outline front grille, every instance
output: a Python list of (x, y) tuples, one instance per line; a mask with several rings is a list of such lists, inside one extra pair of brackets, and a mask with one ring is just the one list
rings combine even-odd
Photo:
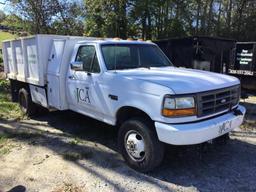
[(238, 104), (240, 95), (240, 86), (235, 86), (227, 88), (216, 90), (208, 92), (200, 93), (197, 96), (198, 106), (197, 104), (198, 117), (201, 117), (211, 115), (217, 113), (223, 112), (227, 110), (231, 110), (232, 108)]

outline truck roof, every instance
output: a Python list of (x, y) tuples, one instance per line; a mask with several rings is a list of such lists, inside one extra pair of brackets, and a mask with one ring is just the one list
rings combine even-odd
[(14, 39), (5, 40), (1, 42), (6, 42), (28, 39), (32, 39), (38, 37), (48, 37), (54, 39), (64, 38), (65, 39), (79, 39), (82, 40), (77, 43), (81, 44), (86, 43), (91, 42), (89, 43), (106, 44), (156, 44), (150, 41), (136, 40), (125, 40), (118, 38), (108, 38), (92, 37), (74, 36), (53, 35), (49, 34), (38, 34), (36, 35), (27, 36), (23, 37), (19, 37)]
[(156, 44), (150, 41), (131, 40), (125, 40), (119, 39), (121, 40), (111, 39), (91, 39), (93, 40), (87, 39), (89, 40), (84, 40), (77, 42), (80, 44), (86, 43), (91, 42), (89, 43), (105, 44), (151, 44), (155, 45)]

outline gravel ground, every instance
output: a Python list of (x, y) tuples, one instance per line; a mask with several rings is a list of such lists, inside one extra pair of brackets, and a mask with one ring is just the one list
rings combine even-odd
[(247, 125), (246, 131), (240, 130), (233, 133), (230, 141), (225, 145), (215, 144), (209, 145), (200, 145), (184, 147), (172, 147), (168, 146), (166, 156), (162, 165), (156, 171), (146, 174), (141, 174), (127, 167), (123, 160), (117, 151), (116, 144), (117, 130), (114, 128), (72, 112), (53, 112), (44, 114), (37, 118), (15, 122), (0, 120), (0, 132), (8, 133), (9, 138), (5, 145), (8, 149), (8, 153), (0, 156), (0, 191), (7, 191), (16, 187), (18, 192), (29, 191), (79, 192), (84, 191), (180, 191), (256, 191), (256, 133), (252, 127), (255, 123)]

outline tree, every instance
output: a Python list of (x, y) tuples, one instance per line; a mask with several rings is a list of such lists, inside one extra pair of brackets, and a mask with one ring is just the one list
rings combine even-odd
[(82, 6), (74, 2), (71, 2), (67, 0), (60, 0), (62, 1), (56, 0), (10, 0), (11, 4), (13, 8), (13, 12), (18, 14), (16, 16), (18, 17), (27, 24), (28, 28), (27, 30), (32, 34), (55, 33), (59, 34), (82, 35), (83, 31), (82, 12), (83, 9)]
[(126, 15), (127, 1), (125, 0), (85, 0), (86, 17), (85, 24), (85, 34), (89, 36), (113, 37), (119, 37), (126, 38), (127, 36), (127, 19)]
[(28, 31), (29, 27), (29, 23), (28, 23), (25, 21), (21, 19), (21, 18), (14, 14), (10, 14), (12, 15), (7, 15), (3, 21), (1, 23), (2, 25), (7, 26), (8, 26), (8, 28), (14, 31)]
[(84, 0), (80, 3), (68, 0), (9, 0), (13, 8), (13, 12), (12, 17), (7, 17), (4, 22), (10, 25), (13, 23), (17, 26), (21, 27), (31, 33), (51, 33), (73, 35), (81, 35), (103, 37), (119, 37), (124, 38), (128, 37), (148, 39), (160, 39), (193, 35), (219, 36), (229, 38), (234, 38), (238, 40), (256, 40), (256, 31), (254, 30), (256, 26), (255, 18), (256, 14), (256, 0), (157, 0)]
[(49, 0), (12, 0), (11, 2), (13, 6), (15, 11), (17, 12), (19, 17), (31, 23), (30, 27), (30, 31), (33, 33), (49, 33), (49, 24), (53, 15), (55, 14), (56, 10), (55, 11), (55, 6), (56, 6), (54, 2)]
[(0, 11), (0, 23), (2, 23), (6, 17), (6, 15), (1, 9)]
[(56, 2), (56, 8), (58, 12), (58, 13), (55, 17), (50, 25), (52, 29), (52, 32), (56, 34), (69, 35), (83, 35), (84, 31), (83, 20), (84, 13), (83, 12), (83, 4), (79, 4), (74, 2), (67, 1), (63, 1), (60, 3), (61, 2), (55, 0)]

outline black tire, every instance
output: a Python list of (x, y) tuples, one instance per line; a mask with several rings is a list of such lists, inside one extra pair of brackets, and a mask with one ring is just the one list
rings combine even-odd
[(13, 80), (10, 79), (11, 94), (12, 103), (13, 102), (18, 102), (18, 92), (19, 90), (17, 84), (16, 86), (16, 82), (17, 81)]
[[(140, 172), (148, 172), (152, 170), (161, 164), (162, 161), (164, 156), (164, 144), (159, 141), (153, 124), (150, 120), (146, 120), (141, 118), (132, 118), (132, 119), (125, 121), (121, 126), (118, 133), (118, 143), (119, 149), (128, 166)], [(139, 136), (141, 136), (144, 144), (145, 153), (143, 154), (142, 158), (138, 160), (133, 157), (132, 157), (131, 153), (128, 152), (127, 145), (128, 147), (126, 135), (133, 132), (138, 133)]]
[(34, 115), (36, 111), (36, 107), (34, 103), (32, 101), (31, 97), (29, 93), (25, 88), (21, 88), (19, 91), (18, 99), (20, 107), (23, 113), (29, 116), (33, 116)]

